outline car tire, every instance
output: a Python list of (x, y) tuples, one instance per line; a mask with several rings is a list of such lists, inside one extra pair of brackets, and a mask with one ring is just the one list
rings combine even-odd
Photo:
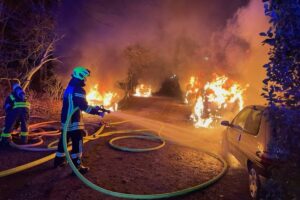
[(248, 167), (249, 179), (249, 189), (250, 195), (253, 200), (258, 200), (260, 196), (261, 190), (261, 184), (259, 176), (256, 169), (252, 166), (250, 166)]

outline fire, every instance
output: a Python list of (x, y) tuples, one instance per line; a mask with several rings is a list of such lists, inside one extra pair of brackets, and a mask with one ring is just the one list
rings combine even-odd
[(194, 99), (199, 90), (199, 82), (197, 77), (193, 76), (192, 76), (189, 81), (189, 84), (187, 86), (187, 90), (185, 96), (184, 103), (189, 104), (193, 104), (192, 99)]
[(117, 98), (117, 94), (113, 92), (108, 91), (103, 94), (100, 93), (98, 89), (98, 84), (95, 84), (90, 90), (86, 96), (86, 98), (89, 104), (92, 105), (102, 105), (107, 109), (111, 110), (112, 111), (117, 111), (118, 109), (118, 103), (116, 103), (115, 99)]
[(104, 92), (103, 99), (103, 106), (108, 109), (112, 111), (117, 111), (118, 109), (118, 104), (117, 102), (113, 103), (115, 98), (117, 97), (117, 94), (112, 92), (106, 92), (105, 94)]
[(89, 92), (86, 96), (86, 98), (89, 104), (94, 105), (95, 105), (100, 102), (103, 101), (102, 97), (98, 90), (98, 84), (95, 85), (95, 86), (91, 88)]
[(246, 90), (237, 83), (231, 83), (225, 75), (221, 76), (216, 75), (214, 80), (205, 84), (202, 94), (198, 94), (197, 100), (196, 100), (191, 118), (194, 122), (194, 126), (197, 128), (202, 127), (213, 127), (214, 123), (218, 122), (222, 118), (222, 114), (227, 111), (238, 111), (242, 109), (244, 105), (243, 96), (243, 92)]
[(210, 117), (205, 119), (206, 118), (202, 118), (203, 114), (204, 116), (204, 102), (201, 96), (197, 99), (193, 112), (192, 116), (191, 114), (191, 118), (194, 122), (194, 126), (197, 128), (202, 127), (209, 127), (209, 126), (213, 121), (214, 120)]
[(143, 84), (139, 84), (141, 85), (138, 85), (135, 91), (135, 94), (132, 96), (143, 97), (151, 97), (152, 95), (152, 90), (151, 86), (146, 86)]
[(192, 87), (196, 86), (195, 85), (196, 77), (194, 76), (193, 75), (190, 79), (190, 83), (189, 83), (191, 86)]

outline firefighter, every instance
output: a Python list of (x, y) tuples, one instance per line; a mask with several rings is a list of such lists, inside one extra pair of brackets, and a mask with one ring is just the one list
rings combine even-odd
[(4, 145), (8, 145), (12, 140), (12, 136), (11, 134), (15, 126), (17, 129), (20, 122), (21, 127), (20, 139), (22, 144), (27, 144), (28, 142), (28, 129), (29, 111), (30, 105), (26, 100), (25, 92), (23, 90), (19, 84), (14, 84), (12, 93), (7, 97), (3, 107), (5, 111), (6, 116), (5, 119), (5, 123), (3, 131), (1, 135), (1, 141)]
[[(104, 116), (104, 112), (102, 112), (100, 107), (96, 106), (92, 106), (88, 105), (86, 98), (86, 93), (84, 89), (86, 78), (90, 75), (90, 71), (83, 67), (76, 67), (73, 71), (72, 77), (64, 93), (63, 100), (63, 105), (61, 115), (61, 122), (62, 127), (64, 127), (67, 117), (72, 112), (74, 108), (78, 107), (79, 109), (73, 115), (71, 119), (70, 123), (67, 128), (67, 142), (71, 138), (72, 142), (72, 146), (71, 157), (74, 164), (81, 173), (86, 173), (90, 168), (83, 166), (82, 161), (82, 157), (83, 137), (85, 134), (84, 125), (81, 112), (83, 111), (89, 114), (96, 115)], [(62, 138), (62, 134), (57, 148), (56, 156), (54, 162), (54, 167), (64, 166), (65, 162), (65, 155), (63, 147)]]

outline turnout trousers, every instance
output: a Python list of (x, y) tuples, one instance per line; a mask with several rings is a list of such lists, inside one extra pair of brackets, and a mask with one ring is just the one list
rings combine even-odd
[(3, 141), (5, 142), (6, 140), (10, 141), (12, 137), (12, 135), (11, 135), (14, 128), (18, 128), (20, 124), (21, 128), (21, 132), (20, 135), (22, 140), (23, 138), (27, 140), (28, 134), (28, 126), (29, 116), (29, 112), (27, 108), (16, 108), (6, 113), (4, 129), (1, 135)]
[[(83, 130), (76, 130), (72, 131), (68, 131), (67, 134), (67, 144), (71, 138), (72, 143), (71, 158), (74, 159), (79, 159), (82, 157), (83, 147), (83, 136), (85, 135), (85, 131)], [(56, 153), (56, 157), (65, 157), (65, 155), (63, 146), (62, 133), (58, 144), (58, 148)]]

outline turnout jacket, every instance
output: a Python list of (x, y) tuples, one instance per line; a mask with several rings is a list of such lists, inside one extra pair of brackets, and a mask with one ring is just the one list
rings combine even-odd
[(15, 91), (13, 92), (7, 97), (3, 106), (3, 108), (7, 114), (15, 109), (19, 108), (27, 112), (29, 111), (30, 105), (26, 100), (24, 91), (20, 89), (20, 90)]
[(99, 108), (97, 107), (92, 106), (88, 105), (88, 103), (86, 99), (86, 93), (84, 89), (85, 83), (81, 80), (73, 77), (70, 81), (64, 93), (63, 100), (63, 105), (61, 114), (61, 118), (62, 128), (63, 128), (67, 119), (68, 115), (72, 113), (75, 108), (77, 107), (79, 108), (73, 115), (70, 122), (68, 127), (68, 131), (83, 130), (84, 128), (84, 124), (82, 118), (82, 111), (83, 111), (90, 114), (98, 115), (99, 113)]
[(21, 124), (21, 131), (20, 136), (28, 136), (28, 129), (29, 111), (30, 105), (26, 100), (25, 93), (22, 89), (21, 87), (17, 87), (6, 99), (3, 107), (6, 113), (5, 119), (5, 123), (2, 134), (1, 135), (2, 138), (11, 138), (11, 133), (14, 128), (17, 129)]

